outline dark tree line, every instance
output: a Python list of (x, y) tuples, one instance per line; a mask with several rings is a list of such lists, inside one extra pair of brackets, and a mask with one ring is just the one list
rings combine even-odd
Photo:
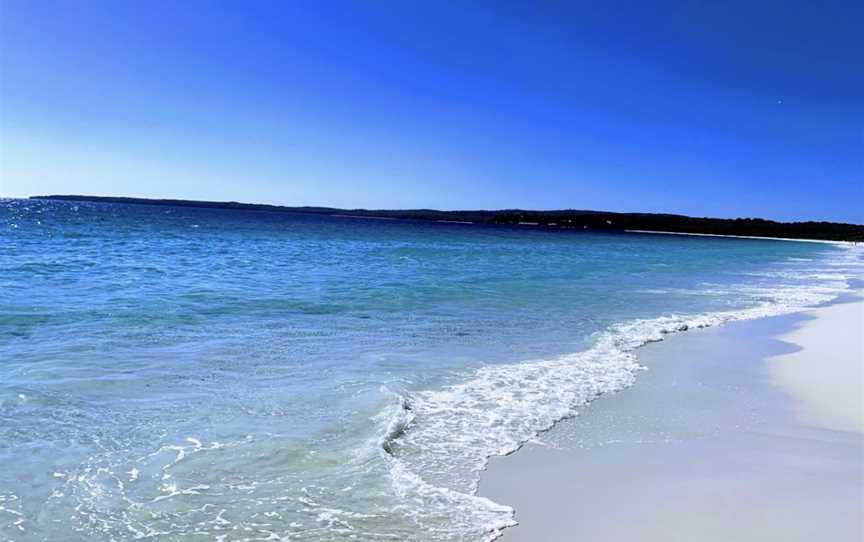
[(525, 210), (480, 210), (446, 211), (429, 209), (389, 210), (343, 209), (324, 207), (289, 207), (273, 205), (223, 202), (68, 195), (35, 196), (39, 199), (203, 208), (230, 209), (254, 211), (371, 217), (441, 221), (452, 221), (504, 225), (527, 225), (566, 229), (615, 231), (635, 230), (770, 237), (852, 241), (864, 242), (864, 225), (828, 222), (779, 222), (757, 218), (740, 218), (732, 219), (702, 218), (668, 214), (634, 213), (618, 213), (576, 210), (535, 211)]
[(864, 241), (864, 226), (854, 224), (810, 221), (804, 222), (779, 222), (757, 218), (739, 218), (733, 219), (701, 218), (678, 215), (637, 213), (616, 213), (581, 211), (551, 211), (547, 212), (511, 211), (497, 214), (493, 222), (502, 224), (534, 223), (550, 227), (586, 229), (663, 231), (668, 232), (810, 239), (857, 241)]

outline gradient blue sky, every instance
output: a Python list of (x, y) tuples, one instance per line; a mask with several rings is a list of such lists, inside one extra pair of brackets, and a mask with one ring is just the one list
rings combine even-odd
[(864, 222), (864, 2), (585, 2), (133, 2), (3, 1), (0, 5), (0, 195), (18, 197), (52, 192), (362, 207), (504, 208), (571, 208)]

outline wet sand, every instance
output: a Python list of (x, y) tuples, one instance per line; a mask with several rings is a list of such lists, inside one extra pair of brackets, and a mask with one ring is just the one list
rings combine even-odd
[(641, 540), (698, 541), (857, 541), (864, 540), (864, 435), (849, 424), (859, 416), (864, 389), (860, 384), (864, 335), (864, 302), (851, 296), (807, 313), (734, 323), (717, 328), (687, 332), (639, 349), (639, 360), (649, 369), (640, 375), (634, 387), (600, 399), (582, 410), (579, 416), (563, 422), (511, 456), (493, 459), (481, 480), (480, 495), (514, 507), (519, 525), (505, 531), (504, 541)]

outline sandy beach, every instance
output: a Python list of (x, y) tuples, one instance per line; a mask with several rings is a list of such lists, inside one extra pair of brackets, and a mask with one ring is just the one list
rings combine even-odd
[(593, 540), (719, 541), (814, 540), (857, 541), (864, 539), (864, 375), (864, 305), (860, 297), (846, 296), (827, 306), (792, 315), (732, 323), (721, 327), (688, 332), (640, 349), (639, 361), (648, 368), (630, 389), (596, 400), (577, 416), (559, 424), (511, 456), (493, 459), (481, 481), (480, 494), (515, 508), (518, 525), (505, 531), (503, 541), (550, 541)]
[(775, 380), (799, 400), (798, 405), (799, 416), (805, 423), (834, 430), (864, 433), (864, 345), (864, 322), (862, 318), (864, 311), (860, 302), (841, 304), (808, 313), (816, 318), (780, 338), (801, 348), (796, 351), (771, 358), (769, 365)]

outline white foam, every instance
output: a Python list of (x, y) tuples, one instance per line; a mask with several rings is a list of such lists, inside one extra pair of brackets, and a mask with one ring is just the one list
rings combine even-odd
[[(804, 286), (785, 286), (768, 289), (748, 289), (747, 295), (763, 300), (747, 309), (688, 315), (674, 315), (624, 322), (596, 335), (592, 347), (585, 351), (547, 360), (481, 367), (463, 382), (438, 390), (419, 391), (408, 396), (397, 396), (383, 418), (387, 420), (380, 435), (381, 452), (389, 463), (394, 487), (404, 500), (414, 502), (409, 508), (418, 526), (425, 528), (437, 524), (431, 519), (440, 516), (446, 518), (451, 531), (441, 538), (495, 539), (503, 529), (515, 523), (513, 509), (476, 496), (479, 475), (491, 456), (509, 454), (562, 419), (575, 415), (578, 409), (600, 395), (617, 391), (632, 385), (640, 368), (633, 350), (647, 343), (662, 340), (668, 334), (730, 322), (790, 313), (831, 300), (848, 287), (845, 280), (851, 275), (839, 273), (809, 273), (806, 279), (828, 281)], [(860, 277), (861, 261), (850, 249), (832, 262), (837, 267), (846, 267)]]

